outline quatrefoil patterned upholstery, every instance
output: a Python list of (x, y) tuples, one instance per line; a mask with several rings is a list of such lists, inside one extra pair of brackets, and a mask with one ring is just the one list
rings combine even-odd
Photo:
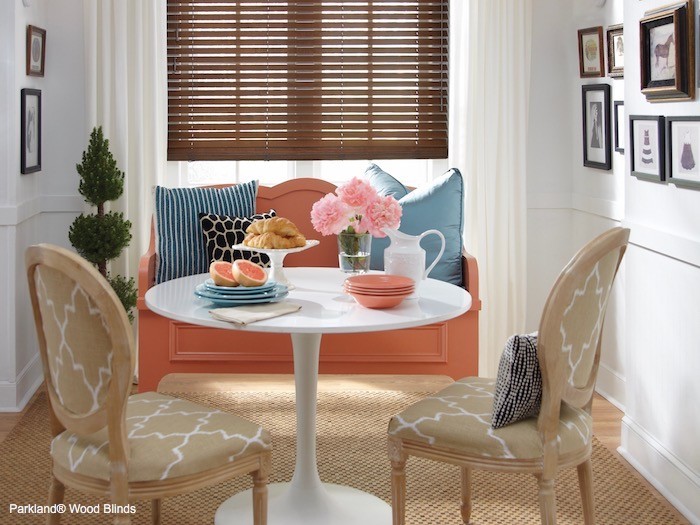
[[(270, 437), (268, 432), (256, 424), (231, 414), (165, 395), (151, 392), (130, 396), (126, 412), (126, 432), (130, 449), (128, 478), (129, 482), (160, 480), (195, 474), (231, 462), (246, 455), (270, 449)], [(51, 452), (54, 462), (68, 471), (109, 481), (109, 452), (107, 427), (95, 433), (81, 437), (67, 430), (54, 438), (51, 445)]]
[(112, 354), (110, 337), (102, 314), (81, 286), (62, 272), (47, 266), (39, 266), (35, 274), (35, 280), (39, 305), (42, 314), (43, 330), (46, 340), (48, 366), (52, 387), (62, 405), (75, 415), (82, 416), (94, 413), (104, 404), (110, 384)]
[[(495, 383), (493, 379), (470, 377), (455, 382), (436, 394), (416, 403), (391, 419), (388, 431), (389, 435), (405, 440), (426, 443), (434, 447), (448, 449), (476, 457), (510, 459), (531, 459), (543, 456), (542, 441), (537, 428), (537, 419), (532, 417), (496, 430), (491, 427), (491, 420)], [(564, 454), (586, 447), (592, 435), (592, 419), (586, 411), (562, 404), (559, 428), (559, 453)]]

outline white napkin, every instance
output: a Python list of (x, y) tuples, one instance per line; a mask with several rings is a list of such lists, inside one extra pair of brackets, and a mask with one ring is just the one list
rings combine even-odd
[(287, 302), (278, 302), (276, 303), (270, 303), (214, 309), (209, 311), (210, 315), (218, 320), (231, 322), (242, 325), (246, 325), (258, 321), (272, 318), (295, 312), (301, 309), (301, 305)]

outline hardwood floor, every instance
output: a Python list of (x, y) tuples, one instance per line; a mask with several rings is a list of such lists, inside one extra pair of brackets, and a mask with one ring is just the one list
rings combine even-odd
[[(265, 390), (270, 391), (294, 391), (293, 376), (281, 374), (267, 374), (263, 375), (251, 374), (230, 375), (226, 374), (172, 374), (161, 381), (158, 390), (164, 393), (185, 392)], [(452, 382), (450, 378), (443, 376), (345, 375), (320, 375), (318, 387), (319, 391), (376, 390), (391, 390), (421, 392), (437, 391)], [(621, 421), (624, 414), (604, 398), (596, 394), (593, 401), (594, 434), (657, 498), (661, 504), (672, 510), (683, 523), (689, 522), (650, 484), (620, 456), (617, 450), (620, 444)], [(37, 397), (38, 393), (21, 413), (0, 413), (0, 444)]]

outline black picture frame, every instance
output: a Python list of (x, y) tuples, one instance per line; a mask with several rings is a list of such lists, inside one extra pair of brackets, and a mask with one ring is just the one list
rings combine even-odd
[(45, 69), (46, 37), (46, 30), (32, 25), (28, 25), (26, 33), (26, 74), (29, 76), (43, 77)]
[(608, 64), (608, 76), (615, 78), (622, 78), (624, 75), (624, 47), (623, 24), (616, 24), (608, 27), (606, 32), (607, 36)]
[(624, 111), (624, 101), (614, 101), (613, 105), (614, 133), (614, 150), (622, 154), (625, 154), (625, 141), (626, 137), (625, 128), (626, 121)]
[(629, 146), (631, 174), (639, 179), (657, 182), (665, 182), (665, 140), (664, 117), (656, 115), (630, 115), (629, 120)]
[(674, 116), (666, 118), (666, 137), (667, 181), (681, 187), (690, 188), (700, 190), (700, 116)]
[(583, 134), (583, 162), (584, 166), (605, 170), (610, 170), (612, 166), (611, 158), (610, 115), (610, 86), (606, 84), (591, 84), (582, 86), (582, 112)]
[(26, 88), (21, 90), (21, 173), (26, 174), (41, 171), (41, 90)]
[(578, 30), (579, 69), (581, 78), (601, 77), (605, 77), (605, 55), (603, 37), (603, 26), (597, 26)]
[(640, 40), (640, 68), (641, 90), (649, 102), (664, 102), (690, 100), (695, 97), (695, 62), (694, 9), (693, 0), (685, 0), (674, 4), (646, 12), (644, 17), (640, 20), (639, 36)]

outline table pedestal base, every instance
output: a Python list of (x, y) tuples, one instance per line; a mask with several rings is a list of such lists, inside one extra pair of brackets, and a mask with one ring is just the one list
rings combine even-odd
[[(316, 490), (310, 491), (306, 494), (292, 490), (290, 483), (269, 484), (268, 507), (268, 525), (390, 525), (392, 520), (391, 507), (382, 500), (372, 495), (350, 487), (323, 483), (321, 491)], [(251, 490), (247, 490), (228, 499), (218, 509), (215, 516), (215, 525), (249, 525), (253, 523)]]

